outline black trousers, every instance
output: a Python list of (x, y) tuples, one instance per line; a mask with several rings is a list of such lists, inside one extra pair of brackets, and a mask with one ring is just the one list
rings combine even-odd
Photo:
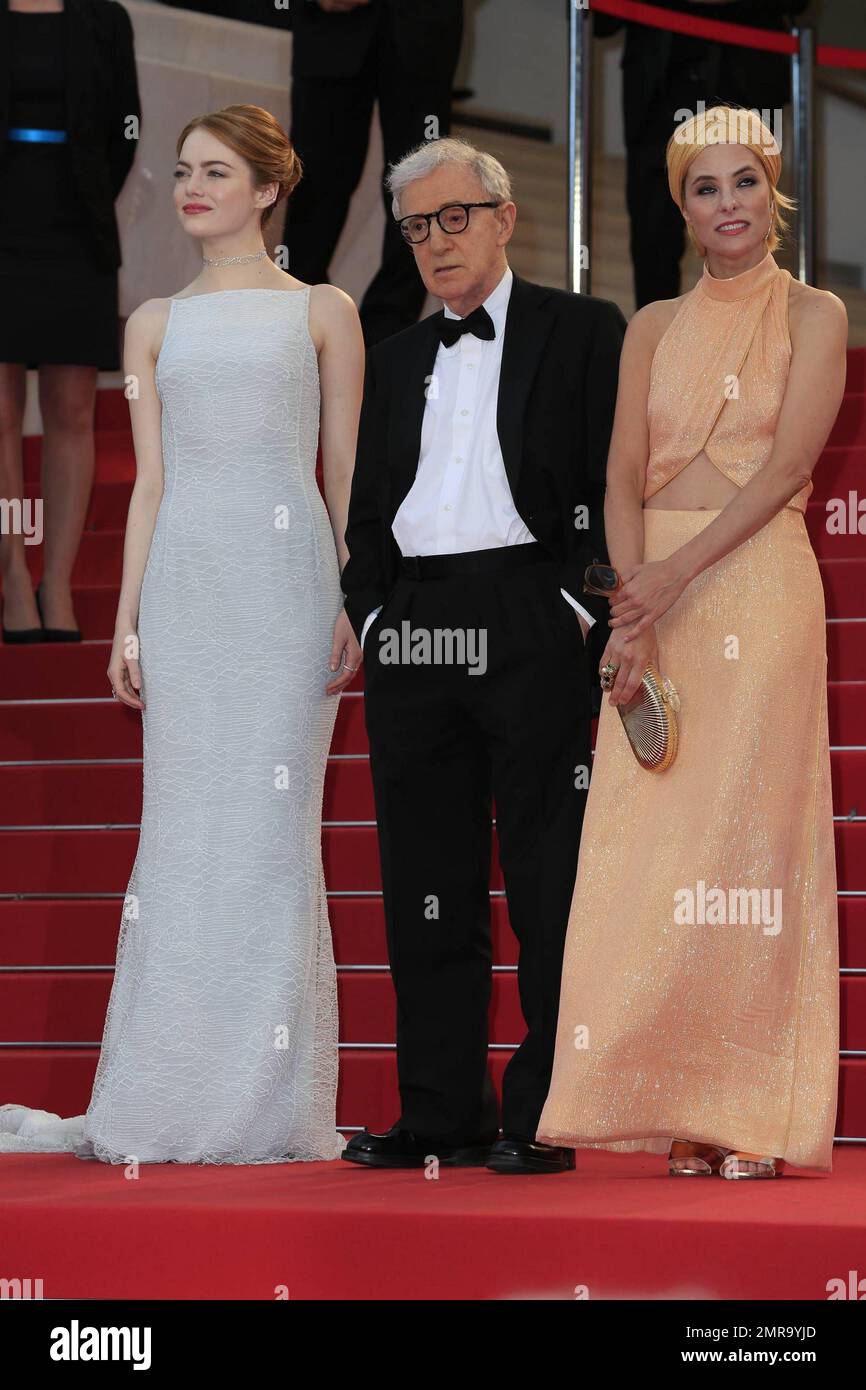
[(685, 247), (685, 234), (683, 217), (670, 195), (667, 178), (665, 156), (666, 140), (655, 145), (649, 144), (627, 146), (626, 182), (627, 202), (630, 219), (630, 244), (636, 310), (659, 299), (678, 297), (681, 291), (680, 263)]
[(345, 222), (352, 195), (360, 180), (367, 154), (373, 105), (378, 100), (385, 164), (382, 187), (385, 215), (382, 261), (360, 304), (360, 317), (367, 347), (417, 322), (427, 294), (410, 249), (398, 229), (384, 183), (384, 172), (414, 147), (430, 137), (429, 116), (437, 117), (439, 136), (450, 134), (451, 95), (454, 67), (451, 56), (438, 55), (434, 47), (421, 71), (408, 73), (399, 58), (389, 26), (389, 10), (383, 9), (378, 32), (358, 76), (341, 80), (293, 79), (291, 137), (305, 171), (287, 206), (284, 241), (289, 250), (289, 272), (309, 283), (327, 282), (329, 267)]
[[(680, 263), (685, 248), (686, 236), (683, 215), (671, 197), (666, 170), (666, 145), (675, 128), (677, 111), (696, 111), (699, 100), (704, 100), (708, 108), (714, 104), (715, 85), (719, 79), (717, 47), (688, 40), (688, 57), (671, 60), (663, 90), (642, 110), (639, 123), (633, 111), (643, 79), (633, 66), (623, 72), (623, 98), (627, 136), (626, 195), (630, 224), (630, 242), (636, 310), (659, 299), (678, 297), (681, 289)], [(677, 46), (684, 49), (682, 39)]]
[[(502, 1129), (534, 1139), (552, 1070), (564, 941), (574, 884), (585, 799), (590, 747), (588, 659), (576, 614), (560, 593), (556, 566), (546, 559), (526, 566), (423, 579), (401, 576), (365, 639), (366, 717), (377, 815), (388, 948), (397, 1001), (397, 1056), (403, 1127), (448, 1143), (495, 1135), (499, 1125), (498, 1107), (488, 1068), (488, 1027), (492, 958), (490, 927), (491, 795), (495, 798), (497, 833), (510, 919), (520, 947), (517, 984), (527, 1033), (504, 1071)], [(473, 665), (388, 662), (385, 644), (390, 635), (405, 633), (448, 631), (485, 633), (484, 662), (473, 652), (479, 674), (468, 674)], [(514, 546), (482, 555), (499, 557), (528, 547)]]

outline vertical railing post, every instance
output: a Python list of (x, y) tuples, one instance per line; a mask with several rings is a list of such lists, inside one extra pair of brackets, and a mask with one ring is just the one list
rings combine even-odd
[[(590, 200), (591, 149), (590, 132), (591, 15), (584, 0), (568, 0), (568, 135), (569, 187), (567, 274), (567, 288), (577, 293), (590, 293), (591, 279), (589, 256), (591, 206)], [(582, 264), (584, 250), (586, 254), (586, 265)]]
[(792, 82), (794, 147), (798, 234), (797, 251), (797, 273), (800, 281), (815, 285), (814, 140), (814, 30), (808, 26), (793, 28), (792, 34), (798, 41), (798, 49), (792, 57)]

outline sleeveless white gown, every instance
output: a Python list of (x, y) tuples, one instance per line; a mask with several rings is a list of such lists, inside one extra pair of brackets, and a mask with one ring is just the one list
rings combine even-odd
[(92, 1096), (85, 1116), (67, 1118), (17, 1105), (0, 1107), (0, 1151), (70, 1151), (107, 1162), (264, 1163), (337, 1158), (344, 1144), (334, 1121), (338, 1062), (336, 979), (321, 857), (321, 818), (325, 768), (340, 696), (325, 695), (333, 627), (343, 603), (333, 532), (314, 476), (320, 411), (317, 356), (308, 328), (308, 287), (301, 292), (246, 288), (173, 300), (155, 376), (161, 401), (165, 486), (143, 579), (138, 626), (143, 687), (143, 807), (140, 840), (121, 919), (116, 968)]

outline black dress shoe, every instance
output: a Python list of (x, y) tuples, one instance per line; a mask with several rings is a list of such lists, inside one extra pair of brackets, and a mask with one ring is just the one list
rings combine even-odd
[[(44, 641), (44, 630), (42, 626), (34, 628), (18, 629), (9, 629), (3, 624), (1, 629), (3, 644), (33, 644)], [(5, 616), (5, 600), (4, 600), (3, 611)]]
[(40, 618), (43, 624), (39, 631), (40, 635), (36, 640), (44, 642), (79, 642), (83, 641), (81, 632), (78, 628), (68, 629), (45, 627), (41, 604), (40, 585), (36, 585), (35, 596)]
[(494, 1137), (481, 1137), (462, 1145), (446, 1144), (435, 1138), (420, 1136), (396, 1124), (388, 1131), (380, 1135), (366, 1130), (350, 1139), (341, 1156), (344, 1160), (366, 1166), (384, 1168), (423, 1168), (430, 1157), (435, 1156), (441, 1166), (483, 1166), (487, 1160)]
[(491, 1148), (486, 1167), (492, 1171), (502, 1173), (532, 1173), (569, 1171), (575, 1169), (575, 1149), (541, 1143), (516, 1135), (503, 1135)]
[(4, 644), (32, 644), (44, 642), (44, 631), (43, 627), (23, 629), (7, 629), (4, 624), (2, 628), (2, 639)]

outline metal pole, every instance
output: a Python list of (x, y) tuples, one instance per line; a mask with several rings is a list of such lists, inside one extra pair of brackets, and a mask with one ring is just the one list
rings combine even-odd
[(798, 212), (797, 274), (800, 281), (814, 285), (815, 281), (814, 164), (814, 31), (809, 25), (792, 29), (793, 36), (799, 40), (799, 47), (792, 57), (792, 79), (794, 142)]
[(567, 271), (567, 287), (577, 293), (590, 293), (591, 275), (589, 264), (590, 214), (590, 111), (591, 17), (584, 0), (568, 0), (569, 49), (568, 98), (568, 141), (569, 187)]

